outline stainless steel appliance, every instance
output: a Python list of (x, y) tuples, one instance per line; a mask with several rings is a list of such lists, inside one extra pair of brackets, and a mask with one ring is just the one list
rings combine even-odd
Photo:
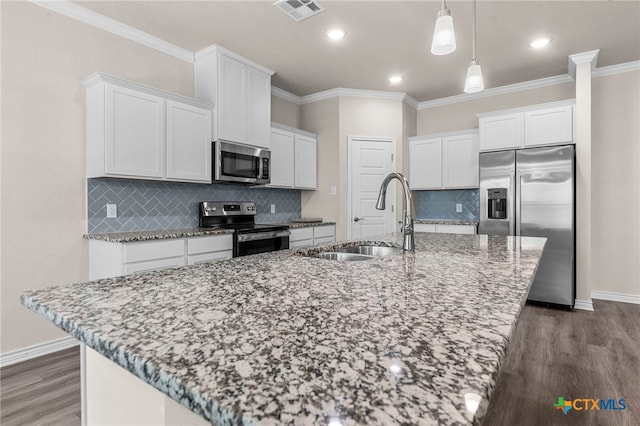
[(289, 227), (285, 225), (267, 224), (255, 224), (256, 206), (254, 202), (218, 202), (208, 201), (199, 203), (199, 227), (212, 227), (233, 229), (233, 257), (243, 256), (280, 250), (289, 248)]
[(575, 300), (575, 147), (570, 145), (495, 152), (481, 153), (479, 158), (480, 168), (480, 213), (479, 234), (547, 237), (547, 243), (527, 300), (573, 307)]
[(212, 148), (212, 157), (213, 177), (214, 183), (231, 183), (268, 184), (270, 181), (270, 160), (271, 154), (268, 149), (255, 147), (224, 141), (214, 141)]

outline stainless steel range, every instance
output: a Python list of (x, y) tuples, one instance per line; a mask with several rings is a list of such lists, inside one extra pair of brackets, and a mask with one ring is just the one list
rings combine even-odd
[(256, 206), (254, 202), (220, 202), (207, 201), (199, 203), (199, 227), (229, 228), (234, 230), (233, 239), (233, 257), (243, 256), (286, 249), (289, 249), (289, 227), (285, 225), (263, 224), (255, 224)]

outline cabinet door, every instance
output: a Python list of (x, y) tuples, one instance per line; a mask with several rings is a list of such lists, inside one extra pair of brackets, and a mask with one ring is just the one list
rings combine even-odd
[(228, 140), (236, 142), (245, 143), (247, 139), (246, 132), (247, 114), (246, 71), (246, 66), (240, 62), (220, 54), (220, 63), (219, 92), (218, 103), (216, 106), (218, 114), (218, 120), (216, 124), (218, 128), (218, 139)]
[(271, 129), (271, 153), (270, 182), (269, 186), (293, 188), (294, 183), (294, 133), (278, 129)]
[(299, 135), (295, 135), (294, 159), (294, 187), (304, 189), (317, 189), (317, 142), (315, 138)]
[(430, 138), (432, 139), (415, 140), (409, 141), (410, 168), (410, 177), (409, 181), (412, 189), (430, 189), (442, 187), (442, 145), (441, 138)]
[(165, 102), (163, 98), (121, 87), (110, 85), (106, 86), (105, 133), (105, 168), (106, 174), (145, 178), (154, 178), (163, 179), (165, 172)]
[(211, 183), (211, 151), (212, 147), (211, 138), (211, 112), (204, 109), (168, 100), (167, 105), (167, 178), (183, 181), (187, 180)]
[(479, 155), (477, 134), (475, 132), (470, 134), (447, 137), (443, 138), (443, 186), (446, 188), (477, 188), (479, 185)]
[(506, 149), (519, 148), (523, 145), (523, 113), (515, 113), (502, 116), (479, 118), (479, 125), (480, 151), (485, 151)]
[(432, 233), (436, 232), (436, 225), (434, 224), (414, 224), (414, 231), (417, 232), (421, 232)]
[(524, 117), (524, 124), (525, 134), (524, 145), (529, 146), (544, 145), (573, 142), (573, 106), (567, 106), (543, 109), (537, 111), (525, 112)]
[(247, 144), (258, 146), (269, 148), (270, 146), (271, 124), (271, 76), (247, 66), (247, 88), (248, 100), (247, 105), (248, 109), (247, 116)]
[(436, 232), (440, 233), (463, 234), (476, 234), (476, 227), (473, 225), (450, 225), (438, 224), (436, 227)]

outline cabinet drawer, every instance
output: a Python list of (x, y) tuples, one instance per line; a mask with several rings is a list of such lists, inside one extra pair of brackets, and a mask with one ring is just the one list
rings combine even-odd
[(188, 256), (187, 265), (193, 265), (193, 264), (206, 262), (214, 260), (232, 258), (232, 250), (226, 250), (224, 251), (220, 251), (205, 253), (190, 255)]
[(165, 268), (172, 267), (184, 266), (184, 254), (180, 257), (171, 258), (126, 264), (125, 263), (124, 270), (125, 275), (136, 273), (148, 272), (158, 270)]
[(331, 243), (335, 241), (335, 239), (333, 236), (329, 236), (327, 237), (317, 238), (314, 240), (314, 244), (316, 245), (320, 244)]
[(314, 230), (311, 226), (307, 228), (291, 229), (290, 232), (291, 232), (290, 237), (290, 242), (302, 240), (313, 239), (314, 235)]
[(170, 239), (158, 241), (150, 241), (127, 243), (124, 246), (124, 262), (127, 263), (181, 256), (184, 256), (185, 247), (184, 239), (180, 238), (181, 239)]
[(313, 245), (313, 239), (305, 239), (303, 240), (290, 241), (289, 246), (292, 249), (296, 248), (305, 247)]
[(319, 227), (315, 227), (313, 228), (314, 236), (315, 239), (327, 237), (331, 237), (335, 236), (335, 227), (333, 226), (323, 226)]
[(414, 224), (414, 228), (415, 232), (436, 232), (436, 225), (434, 224)]
[(187, 239), (187, 254), (190, 255), (213, 252), (220, 251), (232, 250), (232, 242), (233, 238), (232, 235), (217, 235), (215, 236), (193, 237)]

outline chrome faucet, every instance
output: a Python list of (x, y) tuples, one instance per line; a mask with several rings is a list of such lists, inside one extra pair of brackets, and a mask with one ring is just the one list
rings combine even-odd
[(393, 178), (398, 179), (402, 185), (404, 191), (403, 214), (402, 226), (403, 240), (403, 251), (407, 251), (411, 252), (415, 251), (413, 218), (412, 214), (414, 210), (411, 194), (408, 181), (401, 173), (391, 173), (386, 176), (381, 185), (378, 198), (376, 205), (376, 209), (381, 210), (385, 210), (385, 203), (386, 193), (388, 185)]

